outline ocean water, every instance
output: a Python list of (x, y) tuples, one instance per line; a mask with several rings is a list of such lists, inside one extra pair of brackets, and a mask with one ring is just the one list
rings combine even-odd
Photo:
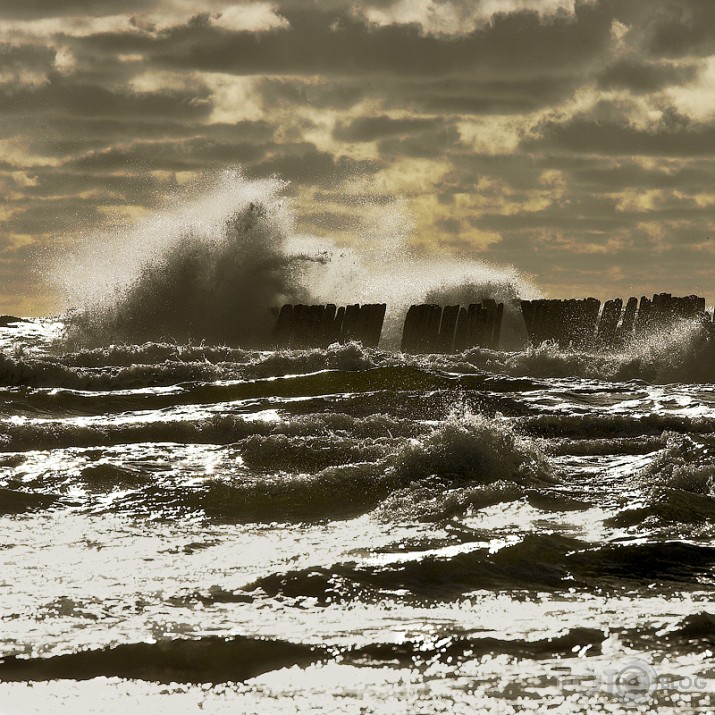
[(155, 342), (61, 351), (62, 323), (36, 319), (1, 329), (0, 534), (0, 710), (4, 713), (124, 712), (361, 713), (651, 711), (713, 711), (715, 452), (715, 390), (711, 384), (617, 379), (615, 373), (653, 370), (651, 351), (619, 356), (560, 355), (555, 348), (509, 353), (475, 349), (460, 355), (408, 356), (351, 344), (310, 351), (261, 351)]
[[(297, 234), (279, 181), (250, 182), (233, 173), (102, 243), (95, 237), (57, 270), (73, 307), (61, 317), (12, 322), (0, 332), (0, 713), (472, 713), (715, 712), (715, 526), (715, 349), (712, 335), (687, 323), (611, 354), (564, 352), (552, 345), (526, 348), (517, 299), (538, 296), (538, 288), (510, 269), (408, 254), (402, 207), (380, 205), (359, 248), (340, 248)], [(380, 350), (349, 344), (303, 351), (265, 349), (271, 323), (265, 307), (287, 301), (369, 302), (378, 299), (390, 305)], [(407, 356), (396, 350), (404, 308), (413, 301), (466, 302), (494, 296), (507, 303), (501, 351), (475, 349), (456, 355)]]

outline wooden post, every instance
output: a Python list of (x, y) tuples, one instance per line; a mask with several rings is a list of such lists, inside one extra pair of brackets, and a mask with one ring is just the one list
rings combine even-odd
[(497, 350), (499, 348), (500, 340), (500, 335), (503, 317), (504, 307), (504, 303), (499, 303), (496, 308), (493, 324), (490, 346), (493, 350)]
[(554, 339), (558, 344), (561, 349), (568, 349), (574, 341), (575, 337), (578, 332), (579, 308), (579, 301), (572, 299), (562, 301), (558, 301), (558, 307), (555, 312), (556, 324), (554, 334)]
[(468, 310), (460, 306), (455, 330), (454, 345), (453, 352), (461, 352), (469, 347), (467, 342), (468, 336)]
[(365, 304), (360, 307), (359, 326), (358, 333), (361, 341), (364, 347), (369, 347), (376, 348), (379, 342), (386, 309), (386, 304)]
[(323, 342), (321, 332), (321, 328), (325, 309), (325, 305), (313, 305), (308, 306), (307, 319), (307, 328), (305, 338), (305, 343), (307, 347), (323, 347)]
[(481, 304), (469, 304), (467, 311), (467, 328), (466, 347), (469, 349), (478, 345), (478, 328), (481, 309)]
[(590, 297), (584, 301), (583, 316), (583, 326), (582, 333), (579, 337), (579, 346), (583, 349), (592, 349), (596, 339), (598, 318), (600, 307), (600, 300)]
[(635, 297), (630, 297), (627, 302), (621, 324), (617, 329), (615, 345), (621, 347), (628, 344), (633, 339), (638, 301)]
[(324, 308), (319, 328), (319, 338), (321, 346), (326, 347), (337, 340), (334, 329), (336, 313), (336, 304), (327, 304)]
[(610, 300), (605, 303), (603, 309), (598, 326), (597, 343), (600, 348), (611, 348), (614, 346), (616, 331), (621, 314), (622, 304), (622, 299), (619, 298), (614, 300)]
[(551, 338), (551, 331), (550, 322), (553, 309), (551, 301), (547, 299), (541, 299), (538, 306), (537, 323), (537, 336), (536, 338), (537, 344), (542, 344)]
[(419, 333), (419, 328), (421, 321), (421, 310), (422, 306), (415, 305), (411, 305), (406, 315), (404, 323), (401, 344), (401, 351), (405, 353), (411, 353), (416, 352), (417, 342), (417, 337)]
[(444, 353), (452, 353), (455, 340), (455, 332), (460, 309), (460, 305), (454, 305), (443, 308), (437, 343), (438, 351)]
[(288, 346), (291, 340), (291, 336), (293, 323), (293, 305), (286, 304), (281, 307), (277, 321), (275, 332), (275, 343), (278, 348), (283, 348)]
[(493, 320), (491, 311), (491, 307), (486, 300), (480, 304), (476, 314), (475, 335), (475, 345), (482, 347), (487, 347), (492, 328)]
[(426, 317), (419, 340), (419, 352), (426, 353), (433, 353), (438, 351), (439, 329), (441, 321), (442, 309), (439, 305), (433, 304), (428, 304), (426, 312)]
[(652, 316), (653, 306), (652, 301), (642, 295), (640, 301), (636, 323), (636, 335), (641, 336), (649, 332), (652, 322)]
[(358, 325), (359, 321), (360, 308), (359, 304), (354, 304), (346, 306), (342, 326), (340, 340), (341, 343), (346, 343), (357, 338)]
[(520, 303), (521, 310), (527, 334), (527, 339), (529, 343), (533, 343), (533, 327), (535, 308), (534, 301), (522, 300)]

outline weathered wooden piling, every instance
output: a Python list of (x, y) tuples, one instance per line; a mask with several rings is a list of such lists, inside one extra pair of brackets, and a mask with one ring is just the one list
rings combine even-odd
[(276, 347), (302, 349), (308, 348), (325, 347), (335, 342), (347, 342), (351, 340), (358, 340), (366, 347), (378, 347), (386, 310), (386, 304), (355, 304), (337, 308), (335, 304), (319, 305), (283, 305), (278, 314), (273, 341)]
[(290, 341), (292, 333), (294, 306), (289, 304), (286, 304), (281, 307), (278, 317), (275, 332), (275, 341), (277, 345), (283, 346), (287, 346)]
[(453, 348), (453, 352), (461, 352), (465, 350), (467, 346), (468, 326), (468, 310), (463, 307), (459, 307), (459, 310), (455, 330)]
[(358, 339), (364, 347), (377, 347), (379, 342), (386, 311), (386, 304), (366, 304), (360, 306), (360, 311), (358, 321)]
[(590, 347), (595, 340), (600, 303), (595, 297), (581, 300), (550, 300), (542, 299), (520, 302), (530, 345), (537, 345), (548, 341), (556, 343), (563, 349), (573, 347), (582, 349)]
[(441, 321), (442, 310), (440, 306), (435, 304), (429, 304), (425, 313), (425, 318), (418, 341), (418, 351), (424, 353), (431, 353), (436, 352), (439, 340), (439, 329)]
[(609, 300), (604, 304), (598, 324), (597, 341), (598, 348), (612, 348), (615, 343), (617, 327), (620, 321), (623, 301), (619, 298), (613, 300)]
[(404, 322), (401, 344), (401, 351), (408, 353), (416, 352), (418, 337), (420, 330), (422, 310), (424, 306), (418, 305), (412, 305), (409, 309)]
[(457, 304), (452, 306), (448, 306), (443, 309), (439, 331), (437, 346), (437, 352), (444, 353), (449, 353), (453, 351), (456, 326), (460, 308)]
[(638, 300), (634, 297), (630, 297), (627, 302), (623, 315), (621, 324), (617, 327), (615, 344), (620, 347), (628, 344), (633, 338), (637, 312)]
[(635, 332), (636, 336), (639, 337), (651, 331), (653, 320), (653, 316), (654, 310), (652, 301), (643, 295), (640, 300), (636, 321)]
[(705, 310), (705, 299), (695, 295), (675, 297), (668, 293), (655, 294), (652, 299), (642, 296), (640, 302), (634, 297), (629, 298), (624, 310), (621, 297), (606, 301), (599, 316), (600, 302), (594, 298), (582, 300), (545, 300), (521, 301), (521, 308), (529, 343), (534, 346), (549, 341), (558, 344), (560, 348), (587, 349), (595, 346), (602, 350), (608, 350), (626, 345), (635, 338), (672, 329), (675, 323), (681, 320), (709, 321), (710, 317)]
[(459, 352), (476, 346), (494, 348), (498, 347), (504, 306), (492, 300), (485, 300), (484, 303), (470, 304), (466, 310), (463, 306), (454, 305), (443, 308), (432, 304), (414, 305), (409, 308), (404, 323), (401, 346), (402, 352), (417, 353), (444, 353)]

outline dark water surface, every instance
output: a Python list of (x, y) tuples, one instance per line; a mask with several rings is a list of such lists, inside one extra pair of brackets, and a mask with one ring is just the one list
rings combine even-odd
[(2, 329), (0, 460), (0, 711), (4, 713), (93, 712), (329, 713), (614, 712), (713, 712), (715, 631), (715, 387), (688, 377), (688, 365), (668, 362), (687, 348), (652, 345), (622, 356), (563, 355), (553, 348), (515, 354), (474, 350), (462, 355), (411, 357), (349, 345), (314, 351), (264, 352), (155, 343), (65, 353), (52, 346), (62, 325), (40, 320)]

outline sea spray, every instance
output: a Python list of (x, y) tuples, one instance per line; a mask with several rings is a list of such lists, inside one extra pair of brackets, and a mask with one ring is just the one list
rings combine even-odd
[(552, 465), (534, 440), (518, 435), (507, 421), (497, 418), (490, 418), (474, 412), (465, 404), (456, 404), (450, 411), (446, 419), (429, 434), (407, 441), (391, 459), (387, 472), (400, 486), (379, 506), (378, 515), (389, 520), (437, 521), (497, 503), (512, 501), (524, 496), (525, 489), (552, 484), (555, 480)]
[(95, 342), (122, 340), (140, 342), (163, 338), (185, 342), (206, 340), (210, 342), (258, 346), (268, 344), (275, 319), (270, 310), (285, 302), (308, 301), (309, 295), (297, 281), (300, 264), (307, 257), (286, 254), (283, 250), (284, 232), (264, 205), (252, 203), (226, 218), (218, 233), (203, 234), (194, 229), (186, 229), (156, 257), (140, 267), (138, 273), (127, 284), (118, 286), (112, 298), (93, 305), (76, 315), (72, 323), (75, 334)]
[(398, 349), (405, 312), (411, 303), (460, 301), (465, 305), (488, 297), (506, 302), (505, 329), (506, 347), (517, 348), (524, 340), (518, 310), (519, 297), (535, 298), (540, 292), (511, 267), (496, 267), (469, 257), (422, 256), (410, 244), (411, 221), (404, 203), (400, 200), (378, 203), (356, 216), (356, 229), (349, 246), (296, 232), (295, 223), (302, 207), (290, 205), (281, 194), (287, 185), (278, 179), (249, 180), (238, 170), (218, 174), (175, 196), (171, 205), (113, 234), (87, 236), (82, 248), (61, 265), (57, 275), (67, 294), (67, 304), (72, 309), (70, 334), (76, 345), (167, 340), (268, 347), (277, 309), (284, 303), (332, 303), (339, 304), (385, 302), (388, 308), (381, 346)]
[[(616, 381), (639, 379), (658, 384), (673, 382), (695, 383), (715, 381), (715, 335), (711, 329), (696, 321), (682, 321), (664, 330), (656, 331), (637, 337), (620, 350), (604, 352), (561, 349), (555, 343), (547, 342), (518, 353), (503, 356), (503, 362), (498, 364), (492, 359), (491, 369), (514, 375), (537, 377), (577, 377)], [(473, 350), (466, 355), (466, 359), (481, 367), (485, 359), (481, 350)]]

